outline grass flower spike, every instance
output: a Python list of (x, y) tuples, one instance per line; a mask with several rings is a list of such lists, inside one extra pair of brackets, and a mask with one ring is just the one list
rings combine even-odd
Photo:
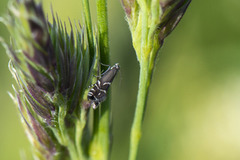
[(138, 61), (141, 63), (142, 58), (149, 58), (153, 57), (157, 53), (161, 46), (164, 40), (173, 30), (181, 19), (191, 1), (192, 0), (152, 0), (148, 1), (144, 0), (122, 0), (122, 4), (126, 14), (127, 21), (129, 25), (132, 36), (133, 45), (137, 55)]
[[(61, 159), (61, 160), (68, 159), (77, 160), (86, 158), (88, 154), (87, 148), (89, 147), (89, 143), (82, 143), (88, 140), (89, 135), (84, 136), (83, 132), (87, 132), (88, 109), (87, 98), (86, 94), (91, 80), (93, 68), (98, 50), (96, 37), (93, 37), (92, 45), (88, 46), (88, 38), (85, 34), (93, 34), (85, 30), (81, 25), (75, 24), (74, 30), (71, 23), (71, 31), (68, 35), (65, 25), (62, 24), (60, 20), (53, 17), (53, 22), (51, 25), (45, 17), (41, 3), (34, 2), (33, 0), (19, 0), (10, 4), (9, 12), (2, 21), (7, 27), (12, 37), (10, 45), (3, 43), (10, 58), (9, 67), (18, 85), (15, 90), (15, 101), (18, 106), (24, 127), (27, 135), (33, 147), (33, 152), (36, 159), (44, 160)], [(76, 34), (73, 34), (75, 28)]]
[(140, 66), (140, 70), (139, 87), (136, 108), (133, 125), (132, 126), (130, 142), (130, 153), (129, 160), (135, 160), (136, 158), (139, 141), (141, 134), (141, 129), (146, 103), (147, 96), (151, 79), (155, 61), (158, 52), (162, 45), (164, 40), (173, 30), (181, 19), (191, 1), (192, 0), (127, 0), (122, 0), (122, 4), (126, 14), (127, 22), (128, 22), (132, 37), (132, 41)]

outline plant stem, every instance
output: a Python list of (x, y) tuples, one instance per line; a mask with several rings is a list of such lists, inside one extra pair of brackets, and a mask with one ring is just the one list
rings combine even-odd
[(142, 11), (140, 16), (142, 17), (141, 30), (141, 45), (140, 52), (141, 57), (139, 59), (140, 67), (139, 84), (137, 100), (135, 114), (131, 130), (130, 141), (130, 147), (129, 160), (135, 160), (137, 156), (138, 147), (141, 136), (142, 121), (143, 121), (144, 114), (146, 103), (152, 73), (153, 67), (152, 65), (154, 61), (151, 57), (151, 53), (152, 48), (148, 45), (148, 17), (147, 2), (145, 1), (138, 1), (141, 9)]
[(151, 81), (152, 69), (149, 68), (149, 63), (146, 59), (145, 61), (142, 61), (142, 63), (140, 66), (140, 74), (139, 87), (138, 92), (137, 101), (134, 119), (133, 124), (131, 129), (130, 142), (130, 149), (129, 160), (134, 160), (136, 159), (138, 147), (141, 136), (142, 121), (143, 121), (144, 114), (146, 102), (149, 89), (150, 81)]
[[(93, 138), (90, 149), (90, 155), (92, 159), (99, 160), (105, 160), (109, 159), (110, 141), (110, 91), (108, 91), (107, 100), (101, 104), (101, 108), (100, 106), (95, 112), (94, 110), (94, 125)], [(107, 8), (107, 0), (98, 0), (96, 1), (97, 5), (97, 15), (98, 27), (99, 37), (100, 55), (100, 59), (101, 63), (105, 64), (109, 64), (109, 48), (108, 29)], [(105, 68), (104, 65), (103, 68)]]
[(109, 64), (110, 59), (109, 56), (109, 46), (108, 29), (108, 24), (107, 7), (107, 0), (97, 0), (97, 16), (98, 26), (99, 36), (100, 42), (99, 40), (100, 50), (100, 57), (101, 63), (108, 64)]

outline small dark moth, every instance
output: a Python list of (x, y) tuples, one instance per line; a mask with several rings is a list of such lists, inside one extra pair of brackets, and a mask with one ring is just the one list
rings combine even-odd
[(119, 64), (117, 62), (115, 65), (110, 68), (106, 71), (104, 73), (100, 79), (94, 84), (92, 89), (88, 92), (88, 96), (87, 97), (91, 104), (93, 104), (93, 109), (96, 109), (100, 103), (106, 100), (107, 96), (107, 91), (116, 75), (120, 68)]

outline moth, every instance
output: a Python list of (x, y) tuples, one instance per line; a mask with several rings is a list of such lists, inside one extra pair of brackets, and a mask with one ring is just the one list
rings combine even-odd
[(103, 73), (102, 77), (98, 80), (97, 81), (94, 85), (92, 85), (93, 87), (88, 93), (87, 97), (91, 104), (94, 110), (95, 109), (96, 109), (101, 102), (105, 101), (107, 97), (107, 93), (108, 89), (109, 88), (117, 73), (120, 69), (120, 67), (118, 63), (117, 63)]

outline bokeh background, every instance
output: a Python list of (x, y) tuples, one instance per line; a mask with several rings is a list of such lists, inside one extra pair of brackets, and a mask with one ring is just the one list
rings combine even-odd
[[(240, 0), (220, 0), (216, 1), (202, 0), (193, 0), (179, 25), (166, 40), (158, 56), (148, 100), (138, 158), (140, 160), (240, 160), (240, 18)], [(111, 160), (126, 160), (128, 156), (129, 136), (135, 106), (138, 81), (138, 72), (139, 68), (134, 51), (131, 44), (131, 39), (124, 13), (119, 0), (109, 0), (109, 19), (111, 60), (112, 64), (118, 62), (121, 66), (121, 72), (114, 82), (112, 96), (113, 111), (112, 115), (113, 121), (113, 131), (114, 139)], [(7, 68), (8, 59), (2, 46), (0, 46), (0, 160), (20, 160), (20, 157), (30, 157), (31, 148), (22, 128), (16, 108), (7, 93), (12, 91), (11, 85), (14, 81)], [(81, 0), (43, 0), (46, 13), (50, 14), (50, 5), (63, 21), (68, 22), (68, 17), (72, 20), (81, 20)], [(8, 0), (0, 0), (0, 16), (6, 14)], [(9, 39), (9, 35), (5, 27), (0, 23), (0, 36)]]

